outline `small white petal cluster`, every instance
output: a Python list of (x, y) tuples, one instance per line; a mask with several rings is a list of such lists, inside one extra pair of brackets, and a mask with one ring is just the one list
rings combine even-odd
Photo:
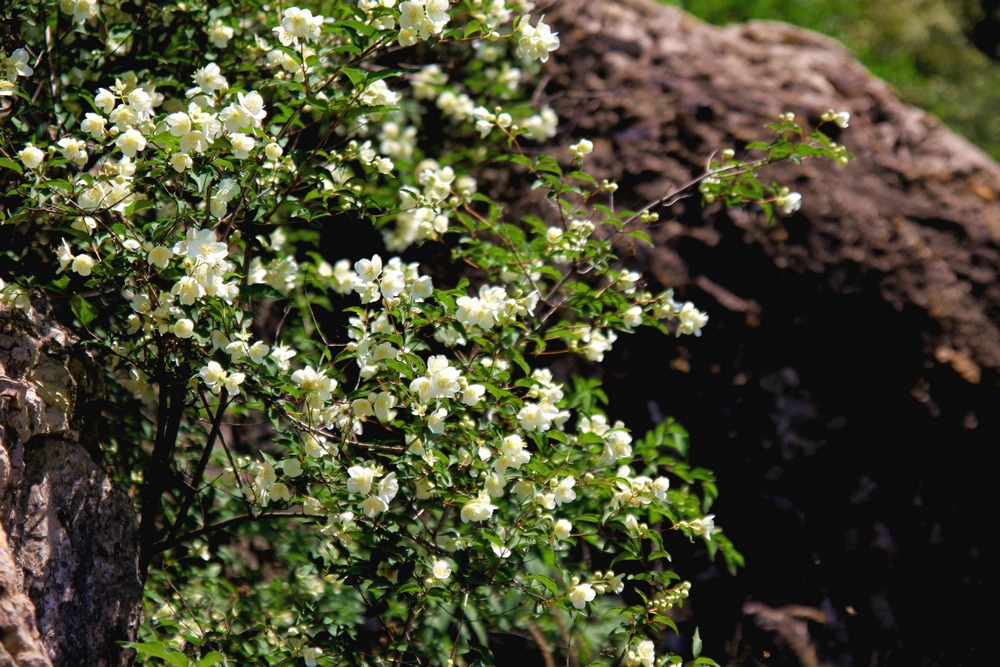
[(530, 25), (528, 16), (524, 16), (518, 27), (517, 35), (518, 39), (516, 51), (518, 56), (529, 60), (547, 61), (550, 53), (558, 48), (560, 43), (557, 33), (553, 33), (548, 25), (544, 23), (544, 17), (540, 17), (535, 27)]
[(845, 129), (849, 127), (851, 116), (850, 112), (846, 111), (842, 111), (838, 112), (832, 109), (830, 109), (821, 116), (821, 121), (826, 122), (832, 122), (842, 129)]
[(571, 155), (576, 159), (581, 161), (584, 157), (592, 152), (594, 148), (593, 142), (588, 139), (582, 139), (578, 142), (570, 146), (569, 148)]
[(223, 23), (219, 19), (211, 24), (207, 33), (209, 40), (216, 48), (223, 49), (227, 46), (229, 41), (233, 38), (235, 32), (233, 28)]
[(400, 98), (398, 94), (389, 89), (385, 81), (380, 79), (369, 84), (362, 92), (359, 98), (362, 103), (368, 106), (393, 106), (397, 104)]
[(100, 8), (97, 0), (61, 0), (60, 7), (64, 13), (71, 14), (78, 23), (83, 23), (89, 19), (97, 16), (99, 12)]
[(593, 362), (603, 362), (604, 354), (612, 349), (614, 343), (617, 339), (617, 334), (613, 331), (605, 331), (588, 326), (579, 329), (577, 337), (572, 342), (573, 349), (578, 352), (586, 359)]
[(602, 465), (611, 465), (622, 459), (629, 458), (632, 454), (632, 436), (621, 420), (616, 421), (613, 425), (609, 425), (605, 416), (599, 413), (595, 413), (590, 416), (580, 416), (577, 427), (578, 434), (591, 433), (602, 437), (605, 443), (602, 455), (599, 460)]
[(675, 332), (676, 336), (685, 335), (691, 335), (700, 336), (703, 328), (708, 324), (708, 314), (699, 310), (690, 302), (679, 303), (674, 298), (673, 290), (666, 290), (657, 297), (652, 307), (652, 315), (658, 319), (677, 320), (677, 326)]
[(790, 192), (786, 187), (778, 196), (775, 200), (775, 203), (784, 215), (789, 215), (797, 211), (801, 208), (802, 198), (801, 194), (797, 192)]
[(439, 35), (444, 29), (449, 21), (448, 9), (450, 4), (448, 0), (408, 0), (401, 3), (400, 8), (398, 41), (401, 46), (410, 46), (415, 44), (420, 40), (426, 40), (435, 35)]
[(9, 56), (4, 50), (0, 49), (0, 96), (8, 96), (12, 95), (18, 77), (30, 77), (34, 72), (33, 68), (29, 65), (29, 55), (24, 48), (17, 48)]
[(483, 285), (480, 289), (477, 297), (463, 296), (456, 299), (456, 320), (467, 328), (476, 328), (489, 331), (499, 325), (507, 325), (515, 319), (514, 315), (519, 307), (515, 299), (510, 298), (503, 287)]
[(612, 498), (611, 505), (614, 508), (633, 507), (643, 507), (651, 504), (654, 500), (665, 503), (669, 501), (666, 494), (670, 485), (669, 479), (661, 476), (654, 479), (644, 476), (632, 476), (630, 468), (626, 465), (618, 469), (616, 485), (617, 489)]
[(501, 107), (497, 107), (492, 111), (480, 105), (473, 110), (473, 116), (475, 120), (475, 126), (481, 138), (485, 138), (491, 132), (494, 127), (498, 127), (503, 130), (509, 129), (513, 124), (513, 120), (510, 114), (502, 111)]
[(521, 126), (525, 131), (525, 136), (534, 141), (542, 142), (555, 137), (558, 127), (558, 116), (550, 107), (546, 106), (540, 109), (538, 113), (530, 116), (519, 122)]
[[(361, 501), (360, 506), (363, 513), (370, 518), (385, 511), (389, 508), (389, 504), (398, 493), (399, 485), (394, 472), (384, 476), (381, 468), (377, 467), (355, 465), (346, 470), (348, 474), (347, 489), (352, 494), (367, 496)], [(375, 481), (377, 477), (382, 477), (376, 486)]]
[(517, 470), (530, 461), (532, 454), (526, 450), (524, 441), (518, 434), (512, 434), (504, 438), (501, 444), (500, 451), (501, 455), (495, 463), (494, 468), (499, 475), (504, 475), (508, 469)]
[(400, 258), (392, 256), (384, 266), (381, 257), (377, 254), (368, 259), (362, 259), (355, 262), (353, 273), (345, 260), (340, 261), (333, 268), (332, 276), (335, 280), (335, 289), (341, 293), (346, 293), (347, 285), (360, 296), (362, 303), (373, 303), (383, 300), (392, 306), (402, 300), (412, 304), (421, 302), (433, 293), (433, 284), (430, 277), (420, 274), (418, 263), (403, 264)]
[(333, 392), (337, 389), (338, 383), (335, 379), (326, 376), (326, 370), (318, 371), (311, 367), (307, 366), (292, 373), (291, 378), (292, 382), (304, 392), (304, 399), (306, 407), (310, 410), (316, 412), (323, 410), (331, 399)]
[[(485, 387), (477, 384), (470, 384), (457, 368), (451, 366), (445, 355), (434, 355), (428, 358), (425, 373), (412, 381), (408, 387), (415, 396), (418, 404), (414, 409), (414, 414), (424, 414), (431, 402), (441, 399), (460, 399), (463, 404), (471, 407), (478, 404), (485, 392)], [(443, 419), (447, 414), (447, 410), (440, 408), (431, 415), (433, 421), (429, 425), (433, 433), (443, 432), (444, 424)]]
[(199, 374), (205, 386), (214, 394), (218, 395), (224, 388), (229, 396), (237, 396), (240, 392), (239, 386), (244, 382), (246, 375), (241, 372), (230, 372), (225, 369), (216, 361), (212, 360), (202, 367)]
[(460, 515), (462, 521), (466, 523), (473, 522), (482, 522), (491, 518), (497, 507), (491, 503), (490, 496), (486, 490), (483, 490), (474, 498), (468, 501), (462, 508)]
[(654, 667), (655, 661), (655, 648), (653, 640), (642, 640), (634, 648), (629, 650), (625, 656), (625, 665), (628, 667)]
[(314, 41), (319, 39), (325, 17), (318, 15), (314, 16), (309, 9), (301, 9), (297, 7), (290, 7), (282, 12), (280, 26), (272, 28), (282, 45), (287, 46), (298, 45), (300, 41), (305, 42)]

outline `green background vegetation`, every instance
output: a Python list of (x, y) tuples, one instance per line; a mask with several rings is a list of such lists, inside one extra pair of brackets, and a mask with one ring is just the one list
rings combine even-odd
[(662, 0), (668, 4), (679, 6), (709, 23), (722, 24), (757, 19), (781, 20), (837, 38), (876, 75), (890, 83), (906, 102), (927, 110), (996, 159), (1000, 159), (1000, 126), (995, 112), (1000, 90), (1000, 64), (977, 49), (966, 36), (972, 25), (981, 18), (982, 10), (977, 0), (882, 0), (875, 2), (860, 0)]

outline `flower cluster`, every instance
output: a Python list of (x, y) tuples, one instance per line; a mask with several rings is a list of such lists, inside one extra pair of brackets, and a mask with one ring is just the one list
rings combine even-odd
[[(183, 543), (191, 548), (182, 568), (148, 573), (155, 613), (147, 615), (136, 650), (206, 656), (204, 628), (234, 628), (241, 641), (210, 639), (235, 664), (298, 660), (308, 665), (366, 661), (372, 656), (350, 655), (359, 620), (378, 608), (381, 659), (439, 664), (479, 661), (466, 616), (481, 625), (527, 621), (536, 605), (574, 615), (570, 634), (603, 632), (600, 642), (571, 642), (582, 649), (608, 640), (596, 611), (619, 605), (614, 648), (630, 666), (670, 661), (647, 640), (688, 593), (668, 565), (668, 532), (705, 543), (733, 564), (739, 560), (709, 511), (716, 490), (708, 472), (690, 468), (684, 433), (670, 422), (641, 435), (614, 417), (592, 365), (602, 362), (620, 339), (642, 326), (678, 336), (702, 334), (709, 315), (667, 289), (656, 294), (616, 250), (627, 234), (640, 241), (668, 196), (632, 214), (615, 209), (615, 184), (585, 171), (599, 136), (566, 142), (553, 158), (535, 144), (555, 138), (559, 120), (551, 108), (532, 100), (538, 75), (560, 40), (528, 0), (368, 0), (275, 7), (264, 2), (165, 3), (147, 7), (140, 37), (128, 3), (62, 0), (58, 39), (46, 38), (29, 3), (14, 3), (11, 25), (27, 26), (12, 52), (0, 51), (0, 90), (8, 116), (0, 178), (18, 207), (0, 210), (0, 221), (25, 247), (2, 247), (6, 266), (45, 266), (37, 275), (0, 278), (0, 308), (31, 310), (40, 293), (55, 297), (59, 312), (104, 353), (109, 391), (126, 409), (108, 438), (118, 479), (136, 489), (149, 553)], [(802, 203), (796, 192), (747, 182), (769, 158), (794, 154), (795, 118), (783, 117), (759, 164), (722, 152), (700, 185), (705, 195), (733, 205), (756, 193), (753, 205), (790, 213)], [(479, 185), (489, 171), (516, 170), (552, 203), (518, 219)], [(617, 559), (649, 566), (641, 578), (597, 571), (577, 556), (583, 546), (598, 561)], [(810, 151), (840, 160), (847, 151), (818, 135), (801, 138)], [(257, 559), (285, 559), (279, 566), (246, 567), (248, 547)], [(823, 121), (847, 128), (850, 115), (830, 111)], [(237, 597), (226, 578), (247, 582)]]

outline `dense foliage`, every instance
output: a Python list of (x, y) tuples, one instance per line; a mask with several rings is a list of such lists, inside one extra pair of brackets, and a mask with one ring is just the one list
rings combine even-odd
[[(498, 647), (526, 640), (532, 651), (575, 664), (713, 664), (688, 637), (684, 656), (663, 647), (692, 584), (670, 567), (670, 550), (695, 541), (734, 568), (741, 559), (709, 513), (717, 492), (710, 472), (687, 465), (687, 435), (671, 420), (641, 436), (606, 414), (599, 376), (585, 373), (621, 337), (645, 325), (669, 335), (700, 335), (708, 315), (630, 270), (614, 251), (620, 239), (642, 242), (660, 207), (693, 188), (710, 200), (757, 207), (765, 217), (799, 208), (801, 197), (756, 175), (773, 161), (850, 157), (818, 129), (805, 133), (788, 114), (772, 124), (773, 139), (711, 158), (706, 173), (636, 212), (614, 208), (615, 183), (598, 182), (584, 169), (592, 141), (580, 137), (551, 158), (536, 147), (555, 136), (557, 117), (531, 100), (538, 73), (560, 40), (524, 0), (365, 0), (279, 7), (256, 1), (160, 3), (35, 0), (14, 5), (3, 24), (0, 144), (1, 307), (30, 309), (39, 297), (51, 302), (108, 371), (109, 401), (102, 439), (108, 467), (133, 493), (139, 514), (147, 604), (137, 655), (174, 664), (488, 664)], [(547, 194), (536, 217), (508, 220), (502, 205), (477, 192), (476, 175), (484, 166), (511, 171)], [(847, 127), (848, 115), (829, 111), (823, 121)]]

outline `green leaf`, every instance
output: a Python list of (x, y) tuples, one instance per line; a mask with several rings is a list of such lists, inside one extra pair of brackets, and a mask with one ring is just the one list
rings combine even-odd
[(13, 160), (9, 158), (0, 158), (0, 167), (2, 167), (16, 171), (19, 174), (24, 174), (20, 164)]
[(702, 649), (702, 641), (700, 635), (700, 629), (696, 627), (692, 639), (692, 653), (695, 658), (699, 657)]
[(537, 581), (547, 588), (552, 593), (555, 595), (559, 595), (559, 589), (555, 582), (550, 578), (541, 574), (531, 574), (527, 576), (529, 580)]
[(74, 314), (79, 320), (82, 326), (87, 327), (97, 317), (98, 313), (97, 309), (88, 301), (83, 297), (79, 295), (75, 295), (70, 298), (70, 303), (71, 309)]
[(209, 667), (225, 660), (225, 656), (218, 652), (213, 651), (203, 657), (196, 663), (196, 667)]
[(636, 230), (628, 233), (629, 237), (640, 239), (650, 246), (654, 245), (652, 240), (650, 236), (645, 232), (640, 230)]
[(247, 300), (252, 297), (264, 297), (277, 300), (285, 298), (285, 295), (269, 285), (262, 283), (242, 286), (240, 290), (240, 296), (242, 300)]
[(189, 667), (192, 661), (184, 654), (175, 650), (169, 649), (161, 642), (144, 642), (142, 643), (131, 643), (127, 646), (136, 649), (140, 656), (147, 656), (159, 658), (169, 663), (178, 667)]

